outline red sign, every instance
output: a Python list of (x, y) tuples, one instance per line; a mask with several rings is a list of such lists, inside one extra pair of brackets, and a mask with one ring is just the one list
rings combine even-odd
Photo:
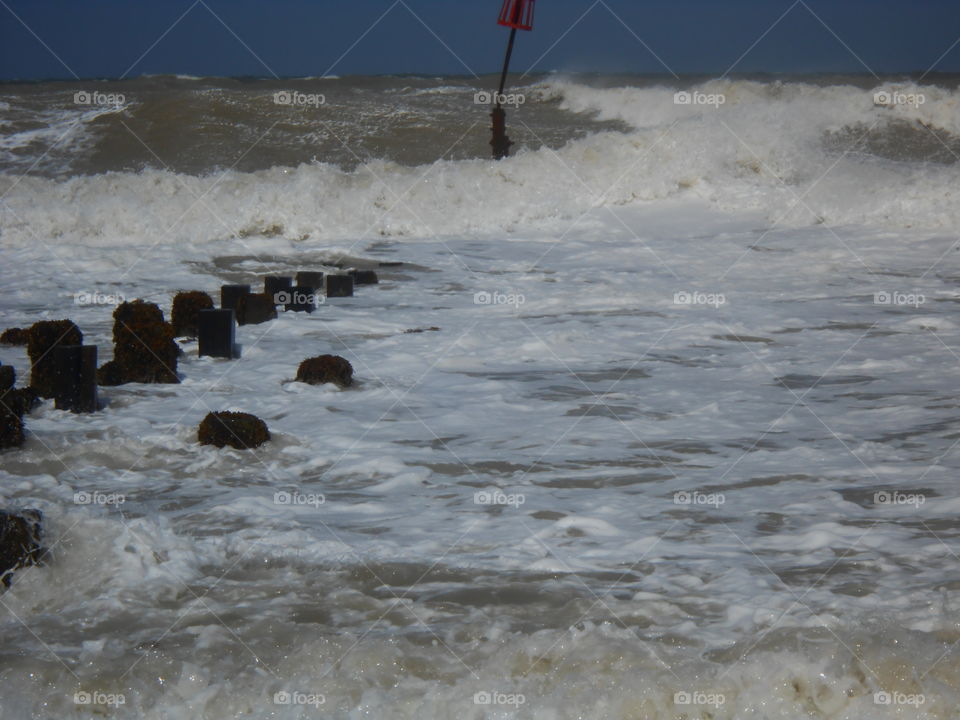
[(533, 29), (534, 10), (535, 0), (505, 0), (498, 20), (498, 24), (517, 29), (529, 31)]

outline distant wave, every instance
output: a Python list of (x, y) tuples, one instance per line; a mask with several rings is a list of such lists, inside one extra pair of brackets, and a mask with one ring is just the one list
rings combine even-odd
[[(192, 243), (219, 240), (268, 228), (292, 240), (320, 240), (369, 235), (394, 237), (473, 232), (504, 232), (524, 225), (576, 219), (596, 205), (621, 206), (678, 198), (704, 199), (719, 208), (762, 212), (779, 225), (823, 223), (954, 229), (960, 226), (960, 94), (955, 90), (905, 84), (864, 89), (849, 86), (716, 80), (691, 88), (690, 92), (725, 98), (722, 104), (675, 104), (673, 87), (599, 89), (556, 78), (530, 89), (540, 101), (557, 103), (568, 111), (621, 121), (634, 128), (629, 132), (599, 132), (556, 149), (524, 150), (501, 164), (483, 160), (440, 161), (433, 167), (405, 167), (386, 160), (373, 160), (353, 171), (320, 162), (247, 173), (229, 171), (215, 187), (213, 177), (178, 175), (159, 169), (62, 179), (25, 178), (4, 200), (16, 213), (0, 217), (3, 244), (34, 243), (35, 233), (86, 244), (140, 243), (175, 226), (172, 239)], [(880, 91), (925, 96), (921, 104), (878, 104)], [(210, 225), (210, 215), (194, 208), (196, 196), (230, 223)], [(0, 193), (7, 191), (17, 179), (0, 175)], [(47, 142), (57, 133), (51, 125)]]

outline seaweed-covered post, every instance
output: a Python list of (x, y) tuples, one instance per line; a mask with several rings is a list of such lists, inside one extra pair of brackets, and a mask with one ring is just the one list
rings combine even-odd
[(163, 312), (156, 304), (138, 300), (120, 304), (113, 313), (114, 321), (113, 333), (114, 345), (114, 358), (102, 366), (98, 372), (99, 385), (114, 386), (129, 383), (166, 383), (175, 384), (180, 382), (177, 372), (178, 355), (182, 352), (174, 340), (174, 327), (164, 320)]
[(12, 575), (15, 570), (42, 564), (46, 550), (43, 545), (43, 516), (41, 511), (34, 509), (24, 509), (17, 512), (0, 509), (0, 580), (5, 588), (10, 588), (12, 583)]
[(23, 445), (25, 438), (23, 416), (29, 412), (40, 403), (40, 396), (32, 387), (15, 389), (16, 373), (12, 366), (0, 365), (0, 450), (19, 447)]
[(238, 325), (259, 324), (277, 318), (276, 306), (278, 297), (282, 296), (285, 291), (281, 291), (275, 294), (259, 293), (244, 294), (240, 298), (235, 312)]
[(212, 299), (207, 293), (200, 291), (187, 291), (177, 293), (173, 301), (171, 315), (171, 322), (176, 337), (196, 337), (198, 333), (198, 320), (197, 315), (200, 310), (211, 309), (215, 306)]
[(229, 446), (240, 450), (257, 448), (271, 439), (269, 429), (263, 420), (251, 414), (239, 412), (228, 412), (210, 412), (198, 426), (198, 442), (203, 445), (212, 445), (219, 448)]
[(315, 385), (327, 383), (333, 383), (342, 388), (350, 386), (353, 381), (353, 367), (344, 357), (331, 355), (323, 355), (304, 360), (299, 366), (296, 377), (297, 381)]

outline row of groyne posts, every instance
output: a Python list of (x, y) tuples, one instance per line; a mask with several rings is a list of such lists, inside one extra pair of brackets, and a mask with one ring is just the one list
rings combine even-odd
[[(98, 385), (112, 386), (130, 383), (180, 383), (176, 368), (181, 349), (173, 337), (197, 337), (200, 356), (234, 359), (240, 357), (234, 338), (237, 325), (262, 323), (278, 317), (277, 308), (295, 312), (314, 312), (321, 292), (328, 298), (353, 296), (354, 286), (380, 282), (373, 270), (351, 270), (346, 274), (300, 272), (295, 276), (267, 276), (261, 293), (253, 293), (250, 284), (223, 285), (220, 290), (220, 307), (215, 309), (212, 297), (201, 290), (178, 292), (174, 298), (170, 322), (165, 322), (162, 310), (156, 304), (138, 301), (120, 303), (113, 314), (114, 359), (97, 368), (98, 346), (83, 344), (83, 332), (70, 320), (40, 320), (29, 328), (11, 328), (0, 333), (0, 344), (26, 346), (31, 363), (30, 384), (17, 389), (14, 367), (0, 364), (0, 451), (21, 446), (24, 441), (23, 416), (39, 405), (41, 398), (53, 398), (57, 409), (87, 414), (99, 410)], [(42, 563), (46, 552), (43, 542), (42, 513), (36, 509), (13, 511), (0, 509), (0, 591), (9, 587), (14, 570)], [(255, 448), (270, 439), (269, 429), (260, 418), (241, 412), (210, 412), (197, 429), (200, 444), (241, 449)], [(352, 366), (340, 356), (323, 355), (303, 360), (297, 370), (297, 380), (311, 384), (333, 383), (344, 388), (352, 383)], [(391, 261), (379, 267), (403, 265)]]
[(308, 271), (298, 272), (296, 276), (266, 276), (262, 293), (253, 293), (249, 284), (225, 285), (221, 287), (221, 308), (200, 310), (198, 314), (198, 355), (233, 359), (239, 356), (239, 351), (235, 343), (235, 329), (238, 324), (258, 324), (277, 317), (276, 306), (282, 306), (286, 311), (299, 312), (313, 312), (316, 307), (318, 294), (323, 290), (327, 298), (349, 297), (353, 295), (354, 285), (377, 284), (379, 280), (375, 270), (352, 270), (349, 274), (337, 275)]
[[(294, 276), (268, 276), (264, 278), (263, 291), (255, 294), (250, 284), (228, 284), (220, 287), (220, 308), (215, 308), (208, 294), (201, 291), (179, 293), (174, 299), (171, 319), (177, 336), (196, 335), (198, 342), (198, 355), (230, 359), (240, 358), (240, 350), (235, 340), (236, 326), (261, 323), (278, 318), (277, 307), (289, 312), (314, 312), (320, 298), (353, 297), (355, 285), (377, 284), (380, 280), (374, 270), (351, 270), (346, 274), (328, 274), (312, 271), (299, 272)], [(43, 364), (50, 366), (48, 391), (39, 395), (54, 398), (56, 408), (77, 413), (90, 413), (99, 410), (98, 385), (112, 385), (139, 379), (135, 378), (113, 382), (104, 379), (106, 366), (98, 371), (98, 346), (83, 345), (81, 333), (72, 334), (68, 328), (62, 336), (49, 339), (49, 356)], [(115, 328), (116, 354), (120, 351), (120, 341)], [(0, 387), (0, 395), (13, 387), (12, 377), (8, 387)], [(133, 329), (134, 342), (144, 342)], [(381, 267), (397, 265), (402, 263), (380, 263)], [(4, 375), (0, 371), (0, 382), (6, 386)]]

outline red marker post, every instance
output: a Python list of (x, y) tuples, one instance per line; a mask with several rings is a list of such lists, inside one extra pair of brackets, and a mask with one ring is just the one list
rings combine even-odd
[(509, 156), (509, 147), (513, 144), (506, 134), (506, 114), (501, 105), (517, 30), (532, 31), (533, 25), (535, 0), (505, 0), (498, 20), (498, 24), (511, 28), (499, 90), (495, 99), (495, 107), (491, 114), (493, 138), (490, 143), (493, 149), (493, 157), (498, 160)]

